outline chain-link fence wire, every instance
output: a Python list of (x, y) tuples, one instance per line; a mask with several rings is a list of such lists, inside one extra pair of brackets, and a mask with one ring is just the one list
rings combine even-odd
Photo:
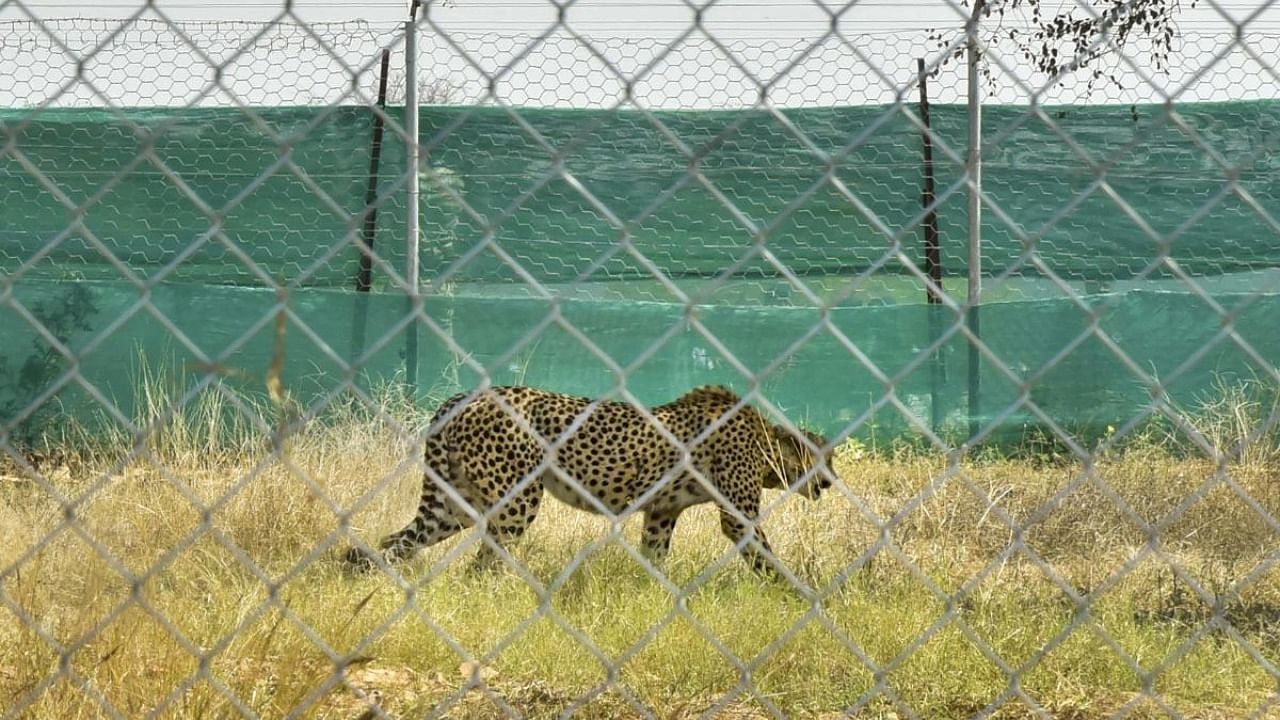
[[(0, 598), (8, 612), (5, 716), (342, 715), (344, 691), (368, 714), (668, 714), (864, 712), (912, 717), (1066, 713), (1271, 716), (1276, 709), (1275, 464), (1274, 226), (1264, 172), (1274, 141), (1267, 101), (1198, 110), (1181, 91), (1169, 107), (992, 109), (988, 115), (986, 209), (995, 233), (985, 267), (996, 282), (1031, 274), (1051, 301), (984, 307), (981, 331), (952, 284), (940, 308), (896, 307), (911, 298), (882, 289), (880, 316), (839, 312), (893, 271), (918, 295), (929, 282), (913, 244), (920, 219), (918, 166), (903, 160), (925, 129), (914, 111), (914, 58), (939, 66), (947, 48), (820, 31), (817, 41), (744, 50), (708, 34), (676, 44), (555, 37), (481, 39), (448, 32), (426, 16), (428, 91), (460, 106), (424, 115), (424, 299), (406, 311), (396, 204), (405, 184), (403, 159), (388, 168), (375, 202), (385, 217), (371, 257), (385, 293), (348, 297), (366, 210), (369, 117), (384, 119), (389, 157), (403, 156), (403, 116), (376, 108), (375, 63), (383, 47), (403, 48), (399, 30), (298, 25), (30, 22), (4, 39), (31, 37), (10, 63), (26, 67), (42, 48), (53, 71), (11, 76), (4, 149), (6, 196), (40, 211), (6, 212), (3, 302), (21, 351), (5, 359), (6, 544)], [(545, 413), (482, 389), (499, 379), (536, 380), (557, 363), (609, 398), (673, 461), (618, 499), (564, 458), (578, 451), (638, 463), (627, 443), (601, 436), (617, 455), (580, 445), (602, 405), (579, 406), (548, 433)], [(796, 447), (802, 466), (757, 505), (740, 495), (740, 478), (701, 457), (754, 409)], [(679, 483), (716, 505), (731, 542), (678, 535), (708, 545), (666, 568), (636, 546), (632, 519)], [(373, 577), (335, 572), (350, 545), (361, 558), (415, 503), (425, 474), (424, 519), (439, 505), (478, 527), (412, 566), (372, 552)], [(508, 509), (527, 510), (542, 483), (608, 520), (559, 556), (509, 545)], [(1208, 57), (1177, 56), (1196, 84), (1223, 71), (1231, 89), (1270, 93), (1265, 37), (1207, 38)], [(404, 369), (423, 406), (463, 388), (467, 400), (425, 417), (369, 383), (399, 371), (406, 335), (417, 334), (446, 361)], [(981, 357), (987, 410), (916, 391), (924, 379), (957, 374), (946, 353), (971, 345)], [(1105, 369), (1138, 391), (1109, 406), (1102, 436), (1078, 432), (1063, 395), (1084, 392)], [(732, 384), (739, 394), (690, 433), (655, 404), (682, 394), (695, 378)], [(475, 507), (474, 461), (532, 437), (538, 460), (496, 488), (503, 499)], [(935, 113), (943, 216), (962, 205), (963, 128)], [(972, 453), (1014, 417), (1036, 427), (1033, 458), (974, 463)], [(1053, 234), (1089, 224), (1099, 200), (1133, 225), (1126, 252)], [(1044, 85), (992, 47), (994, 98), (1023, 99)], [(887, 452), (860, 439), (887, 415), (917, 439)], [(494, 555), (510, 580), (459, 577), (464, 554)], [(488, 437), (446, 430), (486, 401), (497, 419)], [(740, 553), (763, 555), (774, 580), (732, 575)], [(760, 97), (814, 106), (890, 101), (891, 107), (783, 111)], [(1076, 561), (1046, 535), (1064, 523), (1067, 536), (1086, 535)], [(833, 484), (819, 504), (798, 509), (792, 497), (822, 479)], [(1069, 192), (1034, 183), (1031, 176), (1080, 173)], [(955, 101), (954, 66), (942, 65), (937, 102)], [(663, 299), (654, 306), (576, 304), (597, 297)], [(1123, 97), (1169, 100), (1160, 85), (1139, 82)], [(148, 66), (154, 51), (163, 70), (115, 83), (115, 74)], [(742, 276), (773, 289), (719, 296)], [(1253, 63), (1256, 91), (1223, 67)], [(785, 542), (788, 526), (808, 524), (810, 545)], [(873, 391), (849, 393), (843, 375), (865, 375)], [(1121, 70), (1141, 74), (1134, 47), (1115, 59)], [(1129, 117), (1121, 138), (1095, 119)], [(725, 114), (681, 115), (678, 109), (732, 106)], [(1102, 656), (1097, 674), (1062, 667)], [(462, 679), (426, 676), (461, 661)], [(680, 684), (712, 658), (719, 672)], [(1057, 164), (1021, 154), (1050, 145)], [(128, 386), (102, 381), (131, 363)], [(525, 105), (598, 106), (593, 114)], [(602, 616), (641, 624), (621, 635)], [(320, 106), (303, 112), (272, 107), (292, 100)], [(430, 462), (433, 442), (446, 443), (444, 464)], [(651, 615), (628, 615), (628, 594)]]

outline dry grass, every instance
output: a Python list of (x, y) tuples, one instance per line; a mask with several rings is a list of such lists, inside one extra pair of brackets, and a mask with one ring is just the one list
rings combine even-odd
[[(349, 508), (385, 479), (385, 487), (351, 518), (352, 531), (371, 541), (405, 521), (417, 491), (417, 473), (401, 461), (416, 454), (392, 425), (354, 407), (331, 411), (289, 438), (282, 457), (273, 456), (270, 437), (246, 422), (228, 424), (226, 402), (209, 393), (153, 436), (145, 453), (123, 462), (129, 438), (62, 437), (38, 480), (11, 464), (0, 485), (0, 704), (18, 718), (104, 717), (108, 705), (126, 717), (286, 716), (355, 718), (375, 707), (392, 716), (494, 717), (506, 706), (529, 716), (629, 717), (645, 706), (661, 717), (695, 716), (715, 707), (724, 717), (833, 716), (854, 705), (864, 717), (967, 717), (1005, 696), (1010, 680), (988, 654), (1019, 670), (1021, 691), (1055, 717), (1167, 717), (1167, 710), (1201, 718), (1277, 717), (1277, 680), (1260, 663), (1280, 664), (1280, 570), (1251, 574), (1278, 546), (1273, 528), (1221, 481), (1222, 471), (1273, 517), (1280, 515), (1280, 472), (1272, 436), (1232, 463), (1216, 464), (1153, 437), (1101, 458), (1091, 479), (1078, 463), (999, 458), (957, 463), (923, 452), (840, 450), (837, 466), (849, 495), (833, 492), (816, 504), (769, 493), (766, 526), (781, 559), (825, 596), (816, 609), (786, 588), (763, 583), (741, 570), (708, 507), (684, 516), (667, 572), (690, 596), (680, 605), (609, 536), (608, 522), (551, 503), (515, 554), (539, 589), (515, 571), (478, 579), (463, 572), (475, 535), (429, 549), (398, 578), (344, 575), (336, 559), (346, 543), (335, 508)], [(863, 658), (887, 667), (888, 695), (866, 696), (876, 683)], [(1116, 499), (1160, 530), (1156, 551)], [(1033, 716), (1022, 699), (1000, 703), (994, 717)], [(1009, 524), (1026, 522), (1025, 551), (1009, 550), (1016, 537)], [(1164, 706), (1146, 695), (1134, 665), (1147, 673)], [(152, 381), (152, 410), (165, 407), (168, 395)], [(894, 520), (886, 535), (863, 512)], [(1188, 581), (1221, 600), (1215, 610)], [(622, 538), (635, 542), (639, 529), (628, 521)], [(141, 578), (135, 587), (121, 576), (125, 569)], [(410, 426), (421, 420), (389, 407)], [(737, 663), (751, 668), (746, 690)], [(600, 660), (617, 659), (616, 677)]]

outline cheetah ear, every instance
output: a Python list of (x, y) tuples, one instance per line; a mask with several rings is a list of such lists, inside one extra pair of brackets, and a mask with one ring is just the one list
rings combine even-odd
[(771, 429), (776, 445), (785, 452), (794, 456), (798, 456), (803, 447), (802, 443), (794, 433), (781, 425), (772, 425)]
[(773, 425), (772, 429), (776, 443), (782, 447), (792, 452), (797, 456), (803, 456), (808, 449), (805, 438), (819, 451), (828, 444), (825, 437), (812, 432), (802, 430), (792, 431), (780, 425)]
[(828, 447), (830, 443), (826, 436), (815, 432), (805, 431), (806, 435), (810, 441), (819, 452)]

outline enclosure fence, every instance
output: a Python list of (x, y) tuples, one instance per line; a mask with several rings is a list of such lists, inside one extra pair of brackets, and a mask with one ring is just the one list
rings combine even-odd
[[(274, 22), (176, 22), (151, 3), (127, 20), (49, 19), (11, 0), (0, 18), (0, 717), (1280, 717), (1280, 232), (1278, 36), (1253, 28), (1179, 35), (1165, 73), (1150, 70), (1150, 44), (1100, 45), (1107, 82), (1037, 74), (997, 28), (965, 25), (966, 8), (937, 31), (858, 34), (834, 12), (793, 38), (721, 38), (690, 5), (688, 27), (668, 38), (592, 37), (561, 13), (542, 33), (469, 33), (450, 29), (449, 8), (428, 4), (409, 23), (302, 23), (286, 5)], [(981, 146), (971, 154), (963, 47), (982, 44)], [(534, 400), (500, 386), (530, 386), (572, 397)], [(710, 503), (684, 514), (662, 503), (695, 496)]]

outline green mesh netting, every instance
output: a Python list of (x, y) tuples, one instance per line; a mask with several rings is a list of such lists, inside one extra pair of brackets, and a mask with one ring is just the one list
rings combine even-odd
[[(931, 429), (950, 440), (968, 436), (968, 345), (956, 334), (933, 356), (924, 350), (957, 322), (949, 311), (923, 305), (836, 308), (824, 320), (818, 310), (793, 308), (704, 307), (689, 315), (679, 306), (663, 303), (534, 300), (437, 297), (426, 300), (426, 314), (460, 346), (456, 351), (424, 327), (416, 370), (421, 398), (427, 404), (489, 376), (497, 383), (525, 383), (589, 396), (612, 392), (623, 369), (628, 390), (646, 403), (665, 402), (697, 384), (724, 383), (743, 393), (755, 386), (792, 419), (832, 433), (849, 428), (862, 437), (888, 439)], [(1154, 398), (1133, 367), (1159, 379), (1173, 404), (1190, 408), (1220, 386), (1268, 377), (1267, 359), (1280, 355), (1280, 334), (1274, 332), (1280, 296), (1219, 296), (1228, 308), (1242, 307), (1227, 333), (1220, 316), (1203, 300), (1186, 293), (1136, 292), (1090, 297), (1109, 343), (1089, 334), (1092, 318), (1071, 300), (998, 303), (982, 308), (982, 340), (1006, 367), (983, 360), (977, 418), (982, 425), (996, 420), (994, 440), (1016, 442), (1045, 424), (1022, 400), (1029, 400), (1063, 429), (1087, 438), (1148, 412)], [(4, 338), (0, 415), (15, 419), (32, 400), (43, 399), (28, 426), (72, 414), (85, 417), (101, 412), (101, 398), (111, 401), (125, 419), (135, 416), (140, 363), (187, 375), (191, 387), (212, 371), (232, 387), (263, 393), (276, 346), (275, 294), (270, 291), (222, 286), (168, 285), (156, 288), (147, 298), (168, 326), (142, 307), (138, 289), (123, 283), (24, 281), (13, 289), (14, 297), (81, 356), (77, 380), (57, 385), (68, 364), (59, 356), (48, 357), (49, 343), (9, 306), (0, 310)], [(405, 375), (404, 299), (390, 295), (306, 289), (291, 292), (284, 342), (284, 383), (307, 405), (341, 398), (342, 363), (363, 358), (354, 382), (362, 388)], [(549, 319), (556, 317), (573, 326), (588, 343)], [(901, 407), (883, 403), (890, 391)], [(866, 363), (849, 352), (854, 344)]]
[[(1153, 396), (1134, 369), (1157, 376), (1176, 404), (1193, 404), (1223, 382), (1270, 376), (1279, 349), (1276, 286), (1280, 239), (1266, 218), (1278, 196), (1270, 144), (1280, 119), (1280, 103), (1228, 103), (1178, 107), (1180, 130), (1157, 107), (1048, 109), (1054, 127), (1016, 107), (987, 109), (986, 189), (999, 211), (984, 216), (985, 270), (1011, 276), (988, 284), (998, 301), (982, 309), (982, 339), (999, 362), (983, 360), (977, 405), (969, 403), (967, 342), (953, 335), (934, 357), (921, 352), (957, 321), (948, 311), (920, 305), (923, 290), (892, 253), (895, 234), (906, 257), (919, 259), (919, 133), (900, 109), (854, 108), (785, 111), (789, 127), (765, 112), (618, 113), (521, 109), (529, 133), (503, 109), (423, 108), (422, 135), (436, 173), (424, 183), (423, 274), (455, 281), (427, 302), (427, 314), (462, 348), (460, 355), (423, 327), (416, 377), (423, 398), (473, 386), (479, 375), (585, 394), (607, 393), (622, 381), (644, 402), (663, 402), (700, 383), (756, 387), (793, 418), (824, 430), (887, 438), (918, 432), (905, 415), (945, 436), (964, 437), (974, 407), (980, 424), (997, 422), (997, 438), (1015, 438), (1046, 423), (1026, 401), (1069, 431), (1097, 435), (1149, 410)], [(353, 379), (363, 387), (404, 373), (403, 299), (393, 293), (352, 296), (369, 152), (370, 112), (356, 108), (261, 108), (249, 110), (0, 111), (0, 122), (15, 151), (0, 157), (0, 268), (6, 273), (0, 316), (0, 416), (14, 435), (66, 414), (101, 414), (104, 400), (133, 416), (139, 362), (189, 372), (192, 384), (211, 368), (230, 384), (261, 390), (276, 335), (265, 277), (291, 284), (283, 378), (306, 403), (333, 398), (345, 377), (339, 363), (362, 359)], [(402, 146), (387, 134), (376, 250), (393, 267), (403, 267)], [(965, 214), (962, 190), (944, 198), (940, 212), (946, 285), (963, 295)], [(825, 317), (757, 251), (762, 247), (822, 296), (841, 298)], [(962, 108), (937, 107), (934, 129), (959, 153), (965, 128)], [(1171, 239), (1167, 252), (1197, 288), (1173, 276), (1142, 224)], [(1082, 293), (1107, 341), (1088, 333), (1094, 318), (1044, 273), (1047, 269)], [(1244, 166), (1234, 188), (1199, 143)], [(940, 150), (939, 191), (955, 190), (959, 167)], [(704, 296), (687, 311), (665, 280)], [(807, 146), (834, 153), (858, 144), (828, 169)], [(552, 288), (562, 300), (553, 308), (521, 273)], [(555, 311), (597, 347), (590, 348), (549, 318)], [(83, 356), (72, 373), (51, 337)], [(520, 267), (488, 249), (460, 261), (487, 237)], [(1101, 176), (1068, 146), (1068, 136), (1105, 170)], [(1207, 297), (1238, 313), (1225, 325)], [(1044, 270), (1024, 261), (1029, 236)], [(733, 279), (716, 277), (745, 257)], [(698, 181), (681, 146), (697, 156)]]
[[(895, 235), (908, 258), (921, 262), (916, 218), (920, 210), (921, 138), (906, 109), (863, 107), (781, 111), (790, 126), (763, 110), (657, 113), (520, 109), (521, 127), (504, 108), (428, 108), (422, 109), (421, 135), (437, 173), (424, 182), (422, 268), (429, 275), (445, 272), (460, 281), (524, 282), (507, 262), (485, 251), (459, 267), (456, 260), (489, 233), (538, 282), (642, 281), (653, 300), (671, 298), (641, 261), (615, 247), (623, 237), (668, 278), (708, 278), (750, 253), (761, 229), (771, 255), (801, 277), (903, 272), (892, 252)], [(0, 125), (23, 157), (0, 156), (0, 268), (9, 272), (38, 256), (28, 275), (119, 279), (121, 267), (148, 277), (181, 257), (166, 278), (260, 286), (262, 274), (307, 286), (351, 287), (357, 261), (352, 241), (364, 201), (372, 117), (367, 109), (342, 107), (107, 111), (87, 110), (0, 111)], [(1280, 238), (1265, 216), (1279, 213), (1276, 154), (1267, 151), (1280, 129), (1280, 102), (1179, 105), (1173, 124), (1162, 106), (1048, 108), (1049, 124), (1022, 108), (987, 108), (984, 187), (998, 210), (984, 215), (984, 269), (991, 275), (1043, 276), (1020, 258), (1029, 237), (1046, 267), (1066, 280), (1123, 283), (1147, 270), (1159, 247), (1141, 225), (1174, 239), (1168, 252), (1190, 275), (1213, 276), (1280, 265)], [(965, 202), (956, 158), (936, 151), (944, 272), (953, 278), (966, 276)], [(403, 268), (403, 146), (388, 132), (382, 158), (383, 199), (375, 247), (394, 267)], [(960, 106), (937, 106), (932, 121), (943, 144), (962, 156), (966, 113)], [(755, 256), (740, 267), (737, 277), (777, 277), (777, 268)], [(1202, 144), (1241, 168), (1235, 192)], [(81, 231), (58, 195), (87, 206)], [(466, 211), (443, 189), (446, 184), (476, 215)], [(813, 149), (839, 158), (830, 168)], [(1143, 278), (1168, 277), (1160, 267)], [(694, 165), (706, 183), (690, 177)]]

